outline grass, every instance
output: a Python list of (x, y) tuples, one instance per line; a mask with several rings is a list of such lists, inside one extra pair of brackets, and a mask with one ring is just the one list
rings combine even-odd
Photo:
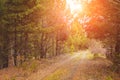
[(13, 77), (9, 78), (6, 76), (5, 75), (4, 80), (16, 80), (16, 77)]
[(17, 80), (15, 79), (17, 78), (13, 77), (9, 80)]
[(38, 61), (34, 60), (32, 60), (28, 62), (24, 62), (21, 67), (22, 69), (30, 72), (35, 72), (39, 64)]
[(94, 57), (95, 56), (91, 53), (87, 53), (86, 56), (87, 59), (93, 59)]
[(112, 80), (114, 79), (110, 76), (109, 76), (105, 79), (108, 80)]
[(61, 77), (67, 74), (68, 72), (68, 70), (66, 69), (61, 68), (57, 70), (43, 80), (61, 80)]

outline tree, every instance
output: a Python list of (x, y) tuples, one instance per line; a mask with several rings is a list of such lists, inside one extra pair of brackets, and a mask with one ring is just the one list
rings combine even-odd
[[(111, 51), (110, 54), (108, 54), (109, 59), (112, 60), (115, 65), (119, 67), (116, 69), (119, 69), (120, 65), (119, 65), (120, 63), (119, 58), (120, 60), (119, 54), (120, 56), (120, 44), (119, 46), (120, 39), (119, 35), (120, 35), (119, 31), (120, 29), (120, 24), (119, 26), (120, 20), (119, 21), (120, 15), (119, 16), (120, 10), (120, 8), (119, 10), (120, 4), (119, 6), (120, 2), (120, 1), (116, 0), (97, 0), (99, 1), (95, 1), (91, 2), (88, 6), (90, 7), (88, 8), (89, 14), (86, 15), (89, 16), (85, 19), (89, 22), (84, 21), (86, 22), (84, 23), (88, 26), (85, 26), (85, 29), (87, 33), (90, 38), (95, 38), (101, 40), (108, 39), (107, 41), (111, 42), (109, 44), (110, 49), (109, 50)], [(94, 13), (96, 14), (93, 14)], [(113, 45), (110, 45), (111, 44)]]
[[(23, 0), (19, 1), (13, 0), (6, 0), (1, 3), (2, 4), (2, 8), (1, 6), (3, 12), (4, 13), (0, 14), (1, 20), (0, 20), (2, 25), (4, 25), (1, 28), (2, 37), (3, 42), (1, 42), (2, 47), (4, 47), (0, 49), (3, 49), (3, 55), (1, 55), (2, 58), (4, 54), (7, 58), (6, 61), (10, 55), (12, 55), (14, 60), (13, 61), (15, 66), (16, 66), (20, 63), (21, 64), (25, 61), (32, 57), (39, 58), (45, 58), (48, 54), (52, 54), (53, 51), (54, 53), (52, 56), (56, 54), (56, 55), (61, 53), (60, 51), (64, 42), (62, 45), (61, 42), (63, 42), (67, 37), (67, 32), (66, 34), (67, 28), (66, 30), (66, 25), (63, 19), (64, 15), (62, 11), (64, 8), (65, 7), (61, 5), (62, 2), (54, 0), (49, 1), (49, 0)], [(52, 6), (58, 6), (56, 5), (60, 5), (58, 8)], [(47, 1), (47, 3), (45, 2)], [(56, 13), (55, 11), (56, 9)], [(7, 57), (6, 55), (7, 53)], [(52, 45), (53, 44), (55, 45)], [(8, 62), (7, 63), (8, 65)]]

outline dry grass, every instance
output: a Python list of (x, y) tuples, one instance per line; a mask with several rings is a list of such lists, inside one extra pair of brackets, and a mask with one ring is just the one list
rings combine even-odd
[(62, 61), (62, 59), (64, 59), (70, 56), (68, 55), (64, 55), (66, 54), (58, 56), (57, 56), (50, 58), (46, 59), (42, 59), (38, 61), (39, 60), (31, 60), (28, 62), (23, 63), (21, 66), (17, 67), (11, 67), (0, 70), (0, 80), (26, 80), (27, 78), (28, 77), (32, 75), (30, 74), (34, 74), (37, 73), (38, 69), (41, 71), (44, 71), (42, 70), (46, 69), (51, 65), (56, 63), (60, 61)]

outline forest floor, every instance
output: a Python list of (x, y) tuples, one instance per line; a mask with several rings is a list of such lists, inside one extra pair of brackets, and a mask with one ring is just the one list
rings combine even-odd
[[(22, 69), (21, 67), (2, 69), (4, 70), (0, 70), (0, 80), (120, 80), (120, 74), (115, 73), (111, 68), (112, 63), (108, 60), (106, 58), (100, 57), (94, 58), (92, 54), (89, 53), (89, 51), (81, 51), (71, 54), (63, 54), (59, 56), (53, 57), (54, 58), (43, 59), (39, 61), (34, 61), (34, 65), (32, 62), (32, 67), (31, 66), (31, 65), (27, 63), (27, 65), (22, 66)], [(36, 68), (36, 64), (38, 64), (37, 66)], [(30, 67), (31, 67), (31, 68), (27, 68)]]

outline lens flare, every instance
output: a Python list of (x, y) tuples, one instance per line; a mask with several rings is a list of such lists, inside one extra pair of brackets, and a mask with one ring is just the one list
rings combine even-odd
[(83, 8), (82, 3), (81, 5), (81, 0), (66, 0), (67, 7), (70, 9), (72, 15), (73, 14), (74, 14), (82, 12)]

